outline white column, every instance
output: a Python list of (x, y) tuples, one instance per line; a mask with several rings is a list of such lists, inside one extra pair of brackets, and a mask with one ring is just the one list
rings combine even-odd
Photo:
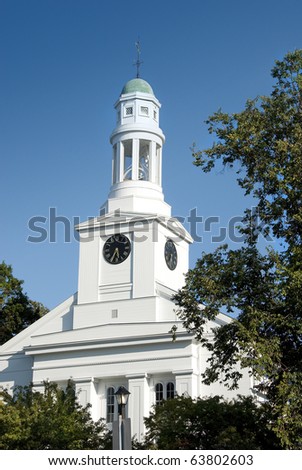
[(146, 374), (134, 374), (125, 376), (128, 380), (128, 389), (131, 394), (129, 397), (128, 406), (128, 415), (131, 420), (131, 434), (132, 436), (136, 435), (136, 438), (140, 441), (145, 430), (144, 423), (144, 417), (148, 417), (149, 413), (150, 402), (149, 391), (148, 378)]
[(119, 169), (118, 182), (122, 182), (123, 181), (124, 171), (124, 147), (123, 143), (119, 141), (117, 144), (117, 149), (119, 164)]
[(133, 139), (132, 142), (132, 179), (136, 181), (137, 180), (138, 180), (139, 159), (139, 139)]
[(159, 186), (162, 186), (162, 147), (160, 146), (158, 150), (158, 154), (157, 158), (158, 158), (157, 166), (158, 176), (158, 182)]

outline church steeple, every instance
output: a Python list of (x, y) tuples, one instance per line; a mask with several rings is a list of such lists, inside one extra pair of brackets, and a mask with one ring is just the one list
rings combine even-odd
[(155, 96), (151, 86), (144, 79), (136, 78), (127, 82), (123, 88), (120, 96), (115, 104), (117, 123), (115, 128), (111, 135), (110, 140), (113, 150), (112, 177), (112, 184), (107, 202), (103, 207), (103, 212), (110, 213), (117, 210), (128, 213), (152, 213), (170, 216), (171, 212), (170, 206), (164, 202), (164, 198), (162, 190), (162, 148), (165, 138), (163, 133), (159, 126), (159, 113), (161, 105)]
[[(159, 118), (160, 104), (148, 82), (140, 78), (134, 78), (126, 83), (115, 105), (117, 122), (110, 138), (113, 150), (112, 183), (107, 201), (101, 209), (100, 217), (81, 223), (77, 228), (84, 242), (80, 244), (78, 304), (101, 302), (108, 306), (102, 310), (102, 321), (112, 322), (111, 309), (120, 309), (119, 321), (154, 320), (158, 321), (175, 318), (173, 302), (168, 312), (157, 306), (144, 308), (132, 303), (139, 299), (153, 299), (156, 304), (158, 296), (168, 298), (183, 285), (183, 277), (188, 268), (188, 245), (192, 242), (192, 238), (178, 220), (171, 218), (171, 207), (165, 202), (161, 184), (162, 178), (162, 147), (166, 138), (159, 126)], [(92, 313), (91, 322), (100, 322), (99, 318)], [(77, 326), (84, 320), (75, 315)], [(126, 309), (118, 303), (128, 301)]]

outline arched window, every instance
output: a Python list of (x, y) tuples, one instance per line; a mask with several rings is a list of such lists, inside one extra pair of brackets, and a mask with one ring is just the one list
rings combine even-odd
[(114, 387), (109, 387), (107, 390), (107, 401), (106, 405), (107, 405), (106, 419), (107, 423), (111, 423), (114, 421), (115, 403), (115, 391)]
[(163, 391), (163, 384), (161, 383), (157, 383), (155, 386), (155, 401), (156, 405), (158, 405), (162, 404), (164, 396)]
[(169, 382), (168, 384), (167, 382), (166, 391), (166, 398), (169, 399), (173, 399), (175, 395), (175, 387), (173, 382)]

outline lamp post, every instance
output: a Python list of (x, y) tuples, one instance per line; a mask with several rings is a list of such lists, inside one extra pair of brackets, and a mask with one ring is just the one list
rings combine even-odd
[(115, 393), (116, 400), (118, 405), (118, 421), (113, 424), (113, 450), (131, 450), (131, 428), (130, 419), (125, 417), (125, 409), (128, 402), (129, 397), (130, 393), (124, 386), (120, 386)]

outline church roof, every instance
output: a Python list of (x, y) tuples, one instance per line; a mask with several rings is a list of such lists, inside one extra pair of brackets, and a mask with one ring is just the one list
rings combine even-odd
[(126, 83), (122, 90), (121, 95), (125, 94), (138, 92), (150, 94), (154, 96), (154, 93), (149, 83), (144, 80), (140, 78), (134, 78), (136, 79), (132, 79)]

